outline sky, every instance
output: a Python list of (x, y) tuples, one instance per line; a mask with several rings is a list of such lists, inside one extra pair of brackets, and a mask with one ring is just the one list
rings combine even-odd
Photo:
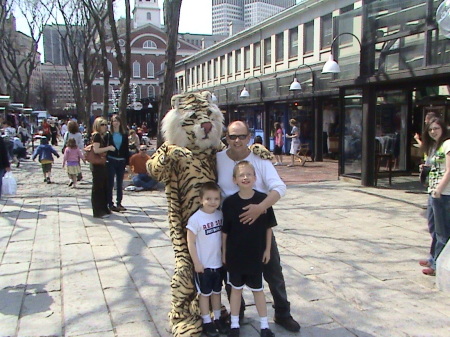
[[(179, 32), (182, 33), (205, 34), (212, 34), (212, 0), (182, 0), (182, 4), (180, 14)], [(118, 0), (117, 3), (118, 8), (116, 12), (117, 14), (124, 10), (123, 0)], [(162, 11), (164, 0), (158, 0), (159, 6), (161, 9), (161, 22), (163, 22)], [(130, 0), (131, 2), (132, 10), (134, 7), (134, 0)]]

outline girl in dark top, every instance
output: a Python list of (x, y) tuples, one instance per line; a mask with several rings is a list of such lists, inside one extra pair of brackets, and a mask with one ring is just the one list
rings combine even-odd
[[(93, 212), (93, 216), (97, 218), (107, 218), (111, 212), (108, 208), (107, 198), (108, 184), (108, 178), (106, 165), (92, 165), (92, 178), (93, 176), (91, 199)], [(98, 117), (93, 124), (93, 132), (92, 136), (93, 142), (93, 151), (96, 153), (104, 153), (108, 151), (114, 151), (115, 147), (109, 143), (108, 123), (107, 120), (102, 117)]]
[[(118, 115), (113, 115), (111, 119), (110, 132), (109, 136), (110, 142), (114, 146), (114, 150), (108, 152), (107, 159), (108, 181), (108, 205), (110, 210), (118, 212), (126, 211), (126, 208), (122, 206), (123, 190), (123, 180), (126, 166), (128, 165), (129, 157), (129, 153), (128, 134), (123, 123)], [(116, 206), (114, 206), (113, 199), (114, 180), (116, 180), (116, 189), (117, 193), (116, 202)]]

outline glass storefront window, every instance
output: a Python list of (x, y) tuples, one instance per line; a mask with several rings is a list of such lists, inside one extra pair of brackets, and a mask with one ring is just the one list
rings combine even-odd
[(377, 97), (376, 118), (375, 143), (375, 153), (391, 155), (394, 160), (392, 170), (406, 170), (406, 151), (408, 148), (409, 140), (407, 136), (407, 119), (408, 103), (407, 92), (401, 91), (386, 91), (378, 93)]
[(347, 90), (344, 99), (344, 129), (343, 152), (342, 150), (344, 169), (344, 174), (350, 174), (360, 175), (362, 171), (362, 94), (360, 91), (352, 90)]

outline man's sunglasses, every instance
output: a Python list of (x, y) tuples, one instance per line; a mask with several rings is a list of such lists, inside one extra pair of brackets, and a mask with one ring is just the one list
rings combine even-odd
[(236, 140), (238, 138), (241, 140), (245, 140), (247, 138), (248, 134), (244, 135), (228, 135), (228, 137), (232, 140)]

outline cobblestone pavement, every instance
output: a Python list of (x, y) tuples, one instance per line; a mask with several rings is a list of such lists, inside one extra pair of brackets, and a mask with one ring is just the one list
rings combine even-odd
[[(123, 213), (116, 213), (107, 219), (93, 219), (90, 207), (90, 174), (88, 166), (83, 166), (84, 179), (77, 190), (67, 188), (68, 179), (61, 167), (61, 159), (54, 164), (52, 184), (44, 184), (39, 163), (28, 161), (13, 170), (19, 185), (18, 195), (0, 200), (0, 336), (94, 336), (98, 337), (153, 336), (170, 336), (167, 315), (170, 305), (170, 278), (173, 271), (173, 253), (168, 235), (166, 201), (162, 187), (156, 192), (125, 192), (123, 204), (128, 210)], [(382, 178), (379, 188), (367, 188), (337, 180), (337, 164), (334, 160), (321, 163), (306, 163), (305, 167), (277, 168), (288, 185), (287, 195), (274, 207), (279, 224), (275, 231), (280, 252), (293, 316), (303, 325), (300, 334), (289, 333), (272, 322), (271, 294), (266, 290), (269, 312), (269, 323), (276, 336), (359, 337), (448, 336), (450, 321), (450, 294), (439, 292), (434, 285), (435, 278), (422, 275), (418, 260), (426, 256), (430, 241), (424, 216), (425, 195), (413, 177), (395, 177), (391, 187)], [(258, 321), (252, 298), (246, 291), (248, 324), (242, 327), (241, 336), (258, 337)]]

